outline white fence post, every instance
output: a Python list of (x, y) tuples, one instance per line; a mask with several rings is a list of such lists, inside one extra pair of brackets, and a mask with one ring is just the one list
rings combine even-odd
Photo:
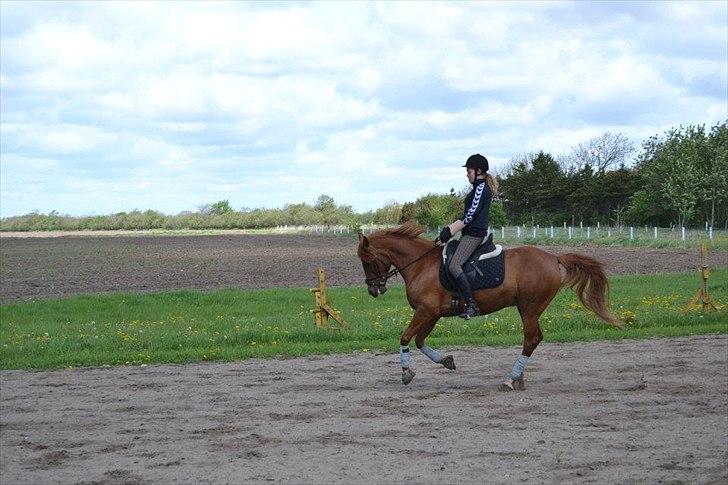
[(658, 238), (658, 234), (657, 227), (655, 226), (653, 227), (654, 231), (654, 239), (657, 239)]
[(684, 242), (686, 240), (685, 227), (681, 227), (681, 238)]
[(501, 239), (505, 239), (505, 227), (502, 226), (501, 231)]
[(634, 230), (633, 226), (630, 226), (630, 240), (633, 240), (634, 238)]
[(570, 225), (568, 228), (568, 239), (572, 239), (572, 228)]
[(712, 240), (713, 238), (713, 226), (709, 226), (709, 239)]
[(536, 226), (533, 226), (532, 229), (532, 238), (536, 239), (536, 228), (537, 230)]
[(521, 226), (517, 226), (517, 238), (520, 238), (521, 236)]
[(554, 236), (554, 231), (553, 224), (550, 228), (550, 237), (553, 238)]
[(587, 239), (591, 238), (590, 237), (590, 226), (588, 226), (587, 231)]

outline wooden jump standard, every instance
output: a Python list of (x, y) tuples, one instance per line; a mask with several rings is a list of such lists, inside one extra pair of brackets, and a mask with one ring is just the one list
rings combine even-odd
[(700, 309), (705, 312), (720, 310), (723, 306), (718, 304), (709, 296), (707, 283), (710, 272), (707, 263), (707, 249), (706, 244), (704, 241), (701, 245), (701, 256), (702, 264), (701, 268), (702, 278), (702, 285), (693, 298), (684, 308), (684, 312)]
[(348, 326), (341, 316), (340, 312), (331, 307), (326, 298), (325, 275), (323, 268), (318, 268), (318, 280), (319, 286), (310, 290), (314, 295), (316, 308), (310, 312), (314, 314), (314, 320), (317, 327), (323, 327), (327, 325), (329, 316), (332, 318), (343, 327)]

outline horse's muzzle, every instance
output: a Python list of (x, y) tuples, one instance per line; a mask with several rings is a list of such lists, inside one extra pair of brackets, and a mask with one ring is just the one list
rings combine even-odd
[(387, 291), (386, 284), (382, 283), (383, 284), (368, 285), (368, 292), (371, 296), (376, 298), (380, 295), (382, 295)]

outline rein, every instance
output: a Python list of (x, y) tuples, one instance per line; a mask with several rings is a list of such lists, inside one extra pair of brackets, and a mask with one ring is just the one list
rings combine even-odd
[[(365, 279), (365, 283), (368, 285), (384, 285), (388, 279), (403, 271), (408, 267), (421, 259), (436, 249), (440, 248), (441, 246), (436, 244), (435, 246), (401, 268), (402, 269), (395, 268), (389, 271), (386, 275), (382, 275), (379, 269), (379, 265), (375, 263), (375, 270), (378, 276), (374, 278)], [(373, 258), (386, 266), (384, 262), (376, 256)]]

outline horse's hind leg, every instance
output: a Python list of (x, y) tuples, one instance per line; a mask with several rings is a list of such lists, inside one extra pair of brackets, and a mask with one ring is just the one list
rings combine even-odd
[(430, 334), (439, 318), (435, 318), (429, 325), (423, 326), (416, 336), (415, 342), (419, 350), (435, 363), (443, 365), (446, 369), (455, 370), (456, 368), (453, 356), (451, 355), (443, 356), (437, 351), (425, 345), (425, 339)]
[(501, 384), (500, 389), (505, 391), (516, 390), (525, 390), (523, 375), (526, 365), (534, 350), (543, 339), (543, 335), (538, 322), (541, 312), (534, 314), (529, 314), (525, 312), (521, 312), (524, 327), (524, 339), (522, 353), (517, 359), (508, 378)]

